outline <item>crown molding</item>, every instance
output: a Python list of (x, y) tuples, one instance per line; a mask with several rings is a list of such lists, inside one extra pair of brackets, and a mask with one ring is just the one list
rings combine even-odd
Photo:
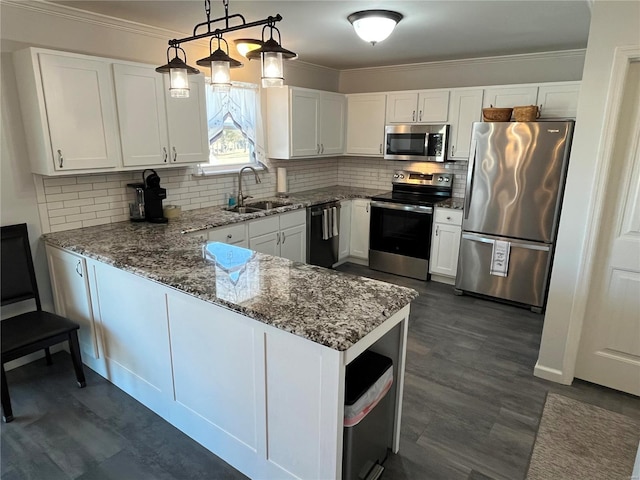
[[(13, 7), (27, 11), (49, 15), (94, 25), (165, 40), (167, 41), (172, 38), (180, 38), (191, 35), (192, 32), (180, 32), (153, 26), (96, 13), (81, 10), (73, 7), (56, 4), (45, 0), (32, 0), (28, 1), (18, 0), (0, 0), (0, 5)], [(199, 40), (191, 43), (199, 45), (209, 45), (206, 41)]]
[(533, 60), (543, 60), (584, 57), (587, 49), (572, 49), (570, 50), (532, 53), (462, 59), (427, 62), (405, 64), (386, 66), (356, 68), (339, 70), (343, 74), (369, 72), (373, 73), (388, 72), (405, 72), (415, 70), (436, 69), (444, 67), (482, 65), (504, 63), (511, 63), (515, 61), (522, 60), (528, 61)]

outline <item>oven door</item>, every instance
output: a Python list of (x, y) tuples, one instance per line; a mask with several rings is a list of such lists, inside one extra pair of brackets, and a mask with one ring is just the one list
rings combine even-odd
[(425, 280), (428, 278), (428, 262), (430, 255), (430, 249), (433, 213), (433, 207), (409, 205), (388, 202), (372, 201), (371, 206), (370, 241), (370, 267), (374, 269)]

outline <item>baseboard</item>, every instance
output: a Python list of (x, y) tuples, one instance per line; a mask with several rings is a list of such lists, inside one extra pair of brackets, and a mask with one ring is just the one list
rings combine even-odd
[(534, 376), (547, 380), (566, 385), (571, 385), (572, 379), (567, 381), (562, 371), (541, 365), (537, 361), (534, 370)]
[(431, 274), (431, 281), (442, 283), (450, 285), (455, 285), (455, 281), (456, 279), (457, 278), (453, 277), (444, 276), (436, 274)]

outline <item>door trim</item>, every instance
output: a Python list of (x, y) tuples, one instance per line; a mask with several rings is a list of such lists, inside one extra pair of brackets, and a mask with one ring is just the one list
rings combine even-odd
[[(640, 61), (640, 45), (615, 47), (611, 78), (605, 108), (603, 127), (600, 137), (600, 148), (596, 155), (595, 169), (603, 174), (597, 176), (593, 194), (588, 205), (587, 224), (584, 249), (580, 260), (574, 294), (573, 303), (567, 328), (567, 333), (562, 361), (562, 371), (558, 371), (541, 364), (539, 358), (534, 369), (535, 376), (569, 385), (573, 382), (578, 352), (591, 282), (596, 262), (596, 252), (603, 214), (605, 191), (610, 179), (613, 159), (615, 132), (617, 131), (624, 89), (629, 67), (632, 62)], [(545, 340), (545, 335), (543, 330), (543, 343)]]

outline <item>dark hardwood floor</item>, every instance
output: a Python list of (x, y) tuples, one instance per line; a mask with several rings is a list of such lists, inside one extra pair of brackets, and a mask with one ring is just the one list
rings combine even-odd
[[(543, 317), (522, 309), (467, 296), (455, 297), (450, 286), (412, 280), (372, 271), (364, 267), (348, 264), (339, 270), (409, 286), (419, 291), (420, 295), (412, 305), (408, 345), (400, 455), (389, 455), (383, 479), (524, 479), (547, 392), (555, 392), (636, 418), (640, 418), (640, 401), (634, 397), (580, 381), (569, 387), (538, 379), (531, 374), (537, 358)], [(1, 479), (167, 479), (240, 479), (245, 477), (130, 397), (87, 368), (87, 388), (76, 388), (70, 359), (65, 352), (54, 355), (55, 364), (49, 368), (41, 360), (8, 372), (8, 381), (13, 400), (15, 421), (1, 426)]]

